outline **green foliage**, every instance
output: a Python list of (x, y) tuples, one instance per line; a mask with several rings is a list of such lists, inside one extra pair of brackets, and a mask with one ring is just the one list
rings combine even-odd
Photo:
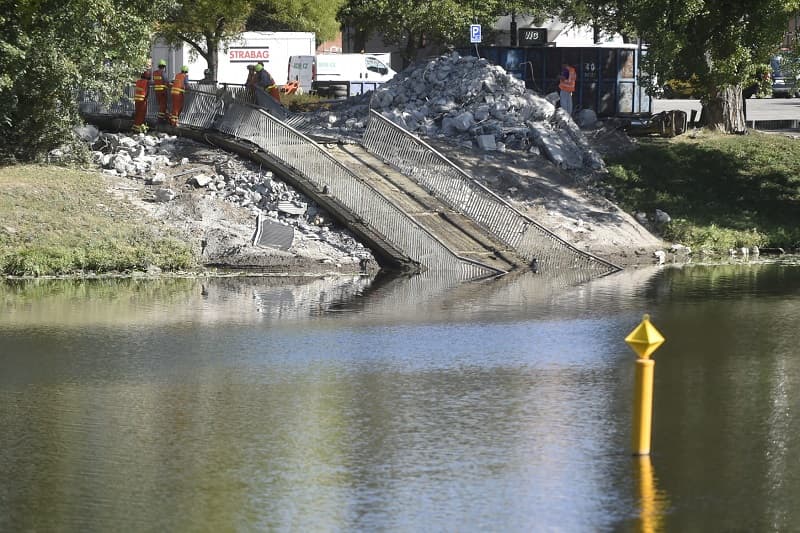
[(782, 61), (781, 62), (781, 69), (786, 77), (793, 79), (800, 79), (800, 35), (796, 31), (790, 40), (788, 49), (784, 50), (781, 50)]
[(196, 0), (188, 1), (174, 0), (163, 19), (157, 26), (158, 35), (171, 44), (188, 43), (194, 51), (204, 58), (213, 75), (213, 79), (217, 79), (217, 53), (223, 45), (238, 36), (245, 28), (245, 23), (252, 12), (254, 3), (250, 0), (226, 0), (222, 2), (215, 0)]
[[(686, 79), (691, 75), (696, 75), (704, 104), (715, 101), (720, 109), (738, 109), (727, 101), (732, 93), (725, 89), (732, 86), (747, 86), (754, 75), (758, 64), (766, 63), (781, 42), (789, 17), (800, 8), (800, 0), (688, 0), (684, 2), (665, 2), (661, 0), (639, 0), (630, 2), (628, 13), (638, 34), (648, 46), (643, 66), (654, 88), (656, 79)], [(714, 126), (727, 128), (728, 124), (720, 122), (724, 117), (713, 113), (708, 117)]]
[(630, 211), (643, 211), (651, 213), (660, 208), (670, 214), (674, 220), (664, 230), (664, 237), (698, 248), (707, 247), (722, 251), (739, 246), (795, 246), (800, 240), (800, 142), (781, 136), (755, 134), (746, 136), (701, 136), (694, 140), (682, 137), (671, 140), (643, 140), (639, 149), (607, 161), (609, 168), (608, 180), (622, 206)]
[(558, 2), (548, 9), (549, 13), (557, 15), (561, 20), (570, 21), (578, 25), (584, 25), (591, 26), (601, 32), (611, 34), (618, 33), (627, 37), (636, 33), (629, 15), (632, 8), (631, 3), (636, 0), (572, 0), (564, 2)]
[(70, 274), (82, 272), (121, 272), (135, 269), (143, 270), (152, 265), (168, 270), (181, 270), (195, 267), (196, 263), (190, 247), (166, 231), (157, 231), (153, 226), (139, 221), (139, 215), (108, 197), (105, 183), (99, 175), (55, 167), (21, 166), (0, 167), (0, 274), (37, 276)]
[(685, 80), (677, 79), (668, 80), (664, 85), (663, 90), (663, 96), (666, 98), (690, 98), (692, 99), (700, 97), (700, 90), (698, 86), (698, 81), (695, 75), (690, 77), (691, 78)]
[(771, 68), (768, 63), (764, 63), (760, 64), (756, 64), (754, 70), (754, 74), (756, 86), (755, 95), (760, 98), (766, 98), (772, 96), (772, 87)]
[(320, 107), (321, 103), (321, 98), (316, 94), (310, 94), (306, 93), (300, 94), (295, 93), (293, 94), (285, 94), (281, 95), (281, 103), (292, 111), (301, 112), (312, 111)]
[(255, 2), (255, 6), (246, 24), (246, 29), (250, 31), (306, 31), (315, 33), (318, 44), (336, 37), (339, 30), (339, 24), (336, 19), (336, 15), (345, 0), (330, 0), (322, 2), (317, 0), (261, 0)]
[[(469, 24), (480, 23), (489, 28), (500, 14), (510, 13), (514, 5), (520, 5), (519, 13), (524, 11), (538, 12), (526, 2), (515, 2), (510, 4), (496, 0), (488, 0), (481, 2), (464, 2), (456, 0), (409, 0), (402, 2), (390, 0), (348, 0), (339, 11), (338, 16), (339, 21), (353, 28), (361, 42), (365, 41), (370, 34), (379, 29), (386, 43), (404, 46), (403, 57), (405, 64), (415, 60), (418, 48), (431, 44), (443, 47), (449, 45), (457, 46), (469, 44)], [(527, 10), (521, 6), (528, 6)]]
[(0, 16), (0, 162), (40, 159), (48, 151), (70, 138), (70, 128), (78, 122), (76, 91), (80, 86), (108, 96), (118, 94), (123, 84), (131, 78), (133, 73), (144, 65), (149, 50), (150, 30), (157, 3), (137, 0), (16, 0)]

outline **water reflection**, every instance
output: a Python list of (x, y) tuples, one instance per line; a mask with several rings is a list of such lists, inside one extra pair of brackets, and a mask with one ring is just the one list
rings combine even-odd
[[(334, 530), (593, 531), (790, 530), (800, 518), (800, 468), (790, 459), (800, 453), (800, 362), (795, 349), (800, 270), (791, 264), (632, 270), (583, 284), (542, 276), (520, 276), (463, 285), (432, 278), (336, 278), (320, 280), (226, 279), (0, 284), (0, 530)], [(657, 353), (652, 463), (629, 457), (633, 357), (623, 339), (647, 310), (668, 341)]]
[(638, 456), (633, 459), (635, 464), (634, 469), (637, 480), (638, 498), (640, 509), (638, 529), (641, 533), (653, 533), (665, 530), (665, 512), (669, 505), (668, 495), (658, 489), (656, 476), (650, 456)]

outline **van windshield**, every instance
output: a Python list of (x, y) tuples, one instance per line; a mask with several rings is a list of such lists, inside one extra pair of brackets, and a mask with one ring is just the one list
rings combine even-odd
[(367, 70), (381, 74), (388, 74), (388, 67), (380, 61), (374, 58), (370, 57), (365, 57), (366, 65)]

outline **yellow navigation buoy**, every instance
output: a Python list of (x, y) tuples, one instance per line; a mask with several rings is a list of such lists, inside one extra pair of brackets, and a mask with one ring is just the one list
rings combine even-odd
[(624, 339), (638, 355), (636, 362), (633, 414), (632, 447), (634, 455), (649, 455), (650, 450), (652, 419), (654, 361), (649, 357), (665, 340), (659, 331), (651, 324), (649, 314), (644, 314), (642, 322)]
[(625, 339), (626, 343), (636, 352), (639, 358), (648, 359), (650, 355), (666, 340), (650, 321), (650, 316), (646, 313), (641, 322)]

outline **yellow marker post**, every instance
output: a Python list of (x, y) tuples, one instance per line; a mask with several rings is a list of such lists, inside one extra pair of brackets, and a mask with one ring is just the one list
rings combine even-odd
[(633, 455), (649, 455), (650, 450), (652, 419), (653, 387), (654, 361), (649, 357), (665, 340), (659, 331), (651, 324), (649, 315), (645, 313), (641, 323), (624, 339), (628, 344), (638, 355), (636, 363), (632, 440)]

